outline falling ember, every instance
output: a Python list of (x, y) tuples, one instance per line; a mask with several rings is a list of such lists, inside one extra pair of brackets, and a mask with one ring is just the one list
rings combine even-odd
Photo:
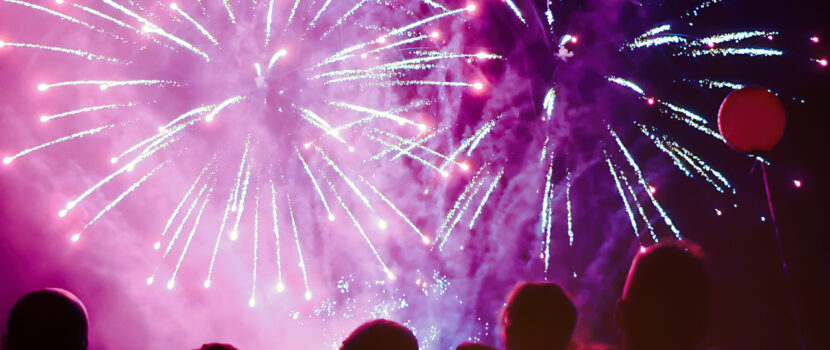
[(802, 181), (800, 180), (793, 180), (793, 185), (797, 188), (801, 188), (802, 186)]

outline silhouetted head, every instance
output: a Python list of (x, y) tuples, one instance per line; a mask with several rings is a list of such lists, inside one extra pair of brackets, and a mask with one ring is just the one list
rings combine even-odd
[(460, 345), (455, 349), (458, 350), (496, 350), (496, 349), (490, 346), (485, 345), (476, 343), (469, 342), (465, 342)]
[(417, 340), (413, 333), (405, 327), (397, 323), (387, 320), (379, 319), (364, 323), (352, 332), (343, 343), (341, 350), (380, 350), (384, 349), (407, 350), (418, 350), (418, 345)]
[(87, 350), (88, 340), (87, 336), (88, 328), (87, 314), (83, 305), (77, 297), (66, 290), (53, 288), (40, 290), (27, 294), (15, 304), (9, 315), (6, 334), (3, 340), (4, 350)]
[(229, 344), (217, 343), (210, 343), (208, 344), (204, 344), (201, 348), (196, 350), (239, 350), (233, 346)]
[(708, 312), (709, 280), (704, 264), (704, 257), (698, 246), (686, 241), (658, 244), (643, 250), (636, 255), (631, 266), (621, 300), (618, 304), (616, 317), (617, 325), (624, 335), (626, 349), (675, 349), (680, 350), (693, 348), (704, 337)]
[(569, 342), (577, 320), (577, 311), (573, 303), (557, 284), (544, 282), (546, 283), (523, 283), (514, 288), (509, 298), (508, 303), (503, 312), (502, 319), (504, 326), (505, 347), (509, 350), (560, 350), (565, 348)]

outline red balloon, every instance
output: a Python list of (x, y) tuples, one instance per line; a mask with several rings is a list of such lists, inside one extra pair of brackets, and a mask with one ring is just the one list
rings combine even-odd
[(720, 107), (718, 118), (719, 131), (730, 147), (736, 151), (748, 153), (752, 152), (769, 151), (779, 142), (784, 132), (786, 121), (785, 111), (783, 105), (777, 97), (765, 89), (756, 87), (749, 87), (734, 91), (727, 96)]

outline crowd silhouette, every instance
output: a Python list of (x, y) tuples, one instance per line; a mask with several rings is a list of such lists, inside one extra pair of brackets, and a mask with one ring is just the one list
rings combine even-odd
[[(689, 350), (695, 348), (706, 333), (709, 297), (709, 278), (705, 268), (705, 259), (699, 247), (688, 240), (657, 244), (641, 250), (634, 258), (615, 312), (615, 319), (621, 339), (617, 346), (579, 344), (571, 339), (577, 323), (578, 311), (565, 290), (556, 284), (548, 282), (526, 282), (518, 284), (509, 295), (500, 316), (501, 328), (505, 350), (577, 350), (600, 349), (641, 350)], [(6, 333), (2, 336), (2, 350), (86, 350), (88, 345), (88, 319), (85, 307), (77, 297), (67, 290), (51, 288), (31, 292), (17, 302), (9, 314)], [(413, 332), (401, 324), (388, 320), (378, 319), (366, 322), (353, 331), (342, 343), (341, 350), (416, 350), (420, 347)], [(210, 343), (201, 346), (199, 350), (238, 350), (230, 344)], [(457, 350), (486, 350), (495, 348), (485, 344), (464, 343), (458, 346)]]

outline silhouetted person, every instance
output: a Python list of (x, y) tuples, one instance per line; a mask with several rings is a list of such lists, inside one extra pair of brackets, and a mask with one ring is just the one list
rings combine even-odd
[(704, 266), (704, 259), (699, 247), (691, 243), (682, 241), (652, 246), (638, 253), (631, 266), (623, 293), (616, 310), (616, 322), (623, 335), (623, 350), (686, 350), (694, 348), (705, 334), (708, 309), (709, 279)]
[(502, 315), (504, 331), (504, 341), (507, 350), (562, 350), (569, 344), (577, 319), (577, 311), (573, 303), (557, 284), (547, 283), (524, 283), (519, 285), (512, 291)]
[(62, 289), (50, 288), (29, 293), (19, 300), (12, 309), (9, 315), (7, 326), (7, 332), (2, 339), (2, 349), (7, 350), (86, 350), (88, 345), (88, 320), (86, 310), (82, 303), (74, 294)]
[(485, 345), (476, 343), (469, 342), (465, 342), (460, 345), (455, 349), (458, 350), (496, 350), (496, 349), (490, 346)]
[(418, 345), (417, 340), (413, 333), (405, 327), (397, 323), (387, 320), (379, 319), (364, 323), (352, 332), (343, 342), (341, 350), (383, 350), (387, 349), (392, 350), (418, 350)]
[(196, 350), (238, 350), (237, 348), (229, 344), (217, 343), (208, 343), (210, 344), (205, 344), (200, 348)]

